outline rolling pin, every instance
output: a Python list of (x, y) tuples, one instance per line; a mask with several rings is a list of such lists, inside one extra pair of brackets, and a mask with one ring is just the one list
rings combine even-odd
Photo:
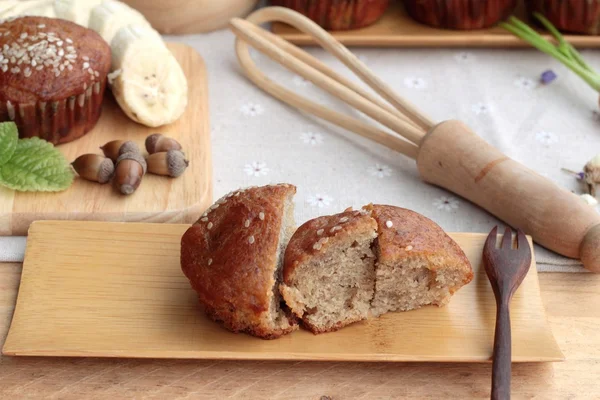
[(594, 272), (600, 272), (600, 214), (574, 194), (566, 190), (521, 164), (511, 159), (479, 137), (460, 121), (450, 120), (434, 126), (426, 135), (420, 145), (417, 157), (417, 165), (421, 178), (426, 182), (447, 189), (476, 204), (515, 228), (519, 228), (531, 235), (536, 242), (560, 254), (573, 258), (579, 258), (587, 269)]

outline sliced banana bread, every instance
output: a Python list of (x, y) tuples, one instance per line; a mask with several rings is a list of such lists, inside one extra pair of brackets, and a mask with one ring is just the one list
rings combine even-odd
[(304, 326), (316, 334), (336, 330), (351, 323), (367, 318), (375, 284), (374, 255), (371, 247), (377, 235), (377, 224), (366, 212), (356, 211), (347, 211), (337, 215), (320, 217), (306, 222), (295, 232), (286, 249), (282, 283), (279, 288), (286, 303), (297, 317), (302, 318)]

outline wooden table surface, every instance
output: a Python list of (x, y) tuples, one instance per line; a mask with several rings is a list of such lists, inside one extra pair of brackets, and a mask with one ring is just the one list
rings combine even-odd
[[(366, 399), (370, 400), (399, 399), (489, 399), (491, 364), (479, 364), (276, 362), (253, 362), (174, 360), (76, 359), (22, 358), (0, 357), (0, 399), (50, 398), (55, 399), (236, 399), (313, 399), (317, 400)], [(518, 364), (513, 366), (513, 399), (600, 399), (600, 279), (600, 275), (541, 273), (540, 280), (546, 310), (555, 336), (568, 361), (551, 364)], [(13, 311), (19, 284), (21, 264), (0, 264), (0, 346), (4, 343)]]

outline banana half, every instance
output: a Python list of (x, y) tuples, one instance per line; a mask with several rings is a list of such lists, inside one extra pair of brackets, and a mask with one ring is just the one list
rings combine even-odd
[(157, 127), (174, 122), (182, 115), (187, 105), (188, 93), (187, 80), (179, 64), (172, 54), (165, 45), (158, 33), (152, 29), (144, 26), (128, 25), (118, 31), (111, 43), (113, 62), (113, 71), (109, 78), (113, 94), (121, 108), (132, 120), (150, 127)]
[(151, 28), (150, 24), (141, 13), (124, 3), (112, 0), (104, 0), (98, 5), (92, 8), (89, 18), (89, 28), (97, 32), (107, 43), (111, 44), (114, 37), (121, 28), (131, 24)]

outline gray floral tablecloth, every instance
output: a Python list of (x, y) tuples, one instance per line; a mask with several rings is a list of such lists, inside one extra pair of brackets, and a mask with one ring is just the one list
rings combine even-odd
[[(168, 38), (189, 44), (203, 55), (208, 69), (215, 198), (239, 187), (287, 181), (298, 186), (296, 219), (299, 223), (320, 215), (339, 212), (350, 206), (358, 208), (370, 202), (396, 205), (412, 209), (429, 217), (451, 232), (489, 232), (499, 221), (478, 207), (441, 189), (423, 183), (419, 178), (414, 161), (390, 150), (291, 109), (259, 90), (241, 74), (234, 52), (234, 36), (227, 30), (212, 33)], [(580, 171), (585, 163), (600, 151), (600, 120), (598, 111), (598, 96), (577, 77), (545, 55), (533, 50), (396, 49), (354, 48), (355, 53), (396, 91), (406, 97), (436, 120), (460, 119), (500, 150), (571, 191), (583, 194), (584, 187), (573, 175), (563, 172), (561, 168)], [(257, 62), (271, 78), (334, 109), (365, 118), (304, 80), (257, 54)], [(542, 271), (584, 271), (578, 263), (536, 246), (538, 268)], [(321, 49), (309, 48), (311, 53), (348, 76), (353, 76), (338, 61)], [(600, 66), (600, 52), (592, 50), (582, 52), (592, 65)], [(547, 70), (553, 70), (558, 78), (549, 84), (540, 84), (540, 75)], [(7, 252), (5, 242), (0, 242), (0, 258)]]

